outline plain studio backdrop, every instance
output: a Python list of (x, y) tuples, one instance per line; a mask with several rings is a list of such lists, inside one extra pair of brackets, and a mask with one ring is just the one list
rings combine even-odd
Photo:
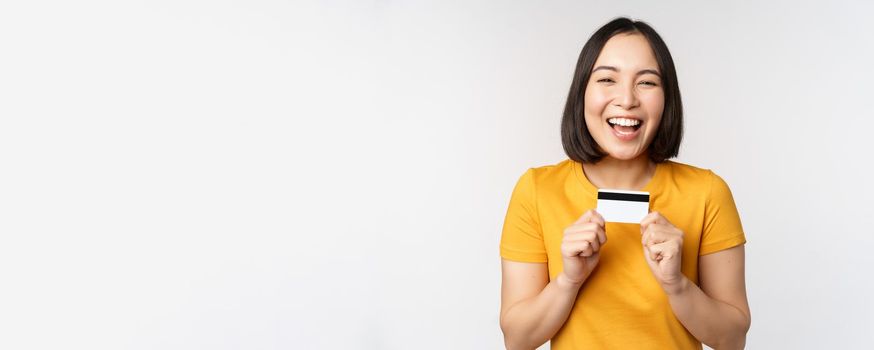
[(565, 160), (558, 127), (577, 57), (584, 42), (599, 27), (618, 15), (648, 21), (665, 39), (677, 64), (687, 126), (679, 161), (716, 171), (732, 188), (747, 236), (747, 283), (753, 319), (748, 348), (868, 348), (874, 326), (874, 254), (874, 191), (872, 185), (874, 58), (872, 7), (862, 2), (613, 2), (609, 4), (580, 2), (186, 1), (7, 1), (0, 4), (0, 349), (500, 349), (500, 232), (512, 187), (525, 169)]

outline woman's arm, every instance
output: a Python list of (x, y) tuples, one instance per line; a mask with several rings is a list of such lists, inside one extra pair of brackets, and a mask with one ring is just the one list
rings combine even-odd
[(502, 301), (500, 321), (507, 349), (534, 349), (543, 344), (554, 336), (567, 320), (582, 284), (571, 281), (561, 272), (554, 281), (549, 283), (547, 263), (527, 263), (502, 260)]
[(652, 212), (641, 221), (641, 231), (644, 256), (653, 274), (667, 295), (675, 315), (688, 331), (700, 341), (716, 349), (742, 349), (745, 344), (746, 335), (750, 324), (750, 314), (746, 296), (744, 269), (744, 249), (743, 245), (698, 257), (700, 288), (680, 272), (684, 233), (657, 212)]
[(744, 264), (745, 257), (744, 246), (743, 245), (699, 257), (699, 270), (700, 288), (684, 277), (676, 290), (666, 289), (674, 314), (689, 332), (699, 340), (715, 349), (742, 349), (745, 344), (747, 332), (750, 326), (751, 318), (746, 294)]
[(607, 243), (604, 218), (594, 210), (588, 210), (572, 224), (565, 228), (561, 245), (562, 265), (563, 269), (551, 283), (548, 277), (548, 268), (546, 263), (527, 263), (502, 260), (502, 299), (500, 324), (505, 338), (505, 344), (508, 349), (534, 349), (553, 337), (565, 323), (575, 302), (579, 290), (599, 262), (601, 246)]

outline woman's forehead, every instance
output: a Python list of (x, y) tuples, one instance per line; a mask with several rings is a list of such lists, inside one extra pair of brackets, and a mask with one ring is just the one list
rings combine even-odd
[(624, 33), (613, 36), (606, 42), (595, 63), (593, 69), (599, 66), (608, 66), (615, 67), (618, 71), (649, 69), (658, 70), (658, 63), (655, 57), (652, 49), (649, 43), (645, 37), (639, 33)]

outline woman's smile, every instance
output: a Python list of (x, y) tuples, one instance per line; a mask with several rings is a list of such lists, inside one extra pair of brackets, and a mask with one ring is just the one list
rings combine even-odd
[(621, 141), (631, 141), (639, 136), (643, 121), (633, 116), (622, 116), (620, 117), (615, 117), (607, 119), (607, 124), (612, 130), (613, 135)]

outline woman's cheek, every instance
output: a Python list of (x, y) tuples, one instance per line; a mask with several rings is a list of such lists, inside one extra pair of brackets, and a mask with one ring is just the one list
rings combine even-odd
[(601, 115), (609, 99), (608, 93), (600, 89), (594, 88), (589, 95), (587, 93), (586, 104), (587, 108), (592, 107), (591, 111), (598, 115)]
[(642, 102), (644, 102), (647, 113), (651, 119), (660, 119), (660, 117), (664, 108), (664, 97), (663, 92), (659, 91), (652, 91), (652, 92), (645, 94), (641, 96)]

